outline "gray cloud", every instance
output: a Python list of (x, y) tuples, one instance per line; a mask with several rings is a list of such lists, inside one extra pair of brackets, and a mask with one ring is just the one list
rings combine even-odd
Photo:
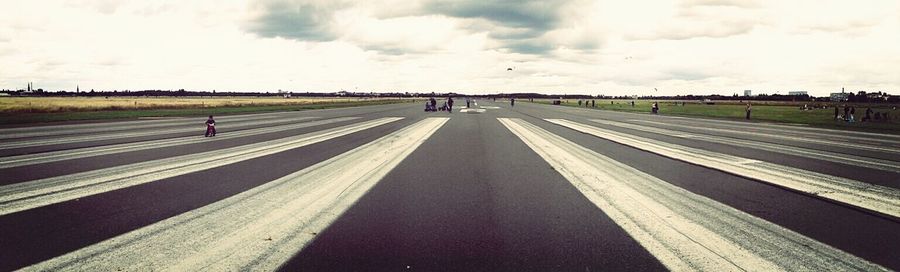
[[(460, 1), (438, 0), (426, 4), (422, 11), (431, 14), (440, 14), (445, 16), (480, 21), (467, 25), (470, 30), (478, 32), (487, 32), (489, 37), (500, 42), (500, 49), (516, 53), (539, 55), (547, 53), (561, 46), (549, 39), (543, 37), (546, 33), (560, 27), (565, 19), (561, 12), (562, 8), (573, 2), (565, 0), (543, 1), (538, 0), (520, 1), (507, 0), (493, 1), (482, 1), (474, 0)], [(584, 43), (576, 47), (582, 48), (591, 45)]]
[(714, 77), (714, 75), (706, 72), (694, 69), (686, 68), (680, 69), (672, 69), (666, 72), (667, 76), (659, 79), (669, 79), (690, 81), (703, 80), (709, 78)]
[[(567, 27), (564, 9), (572, 4), (582, 0), (558, 0), (544, 1), (536, 0), (516, 1), (512, 0), (484, 1), (466, 0), (462, 1), (432, 0), (410, 5), (401, 9), (387, 12), (376, 9), (375, 13), (381, 19), (438, 15), (461, 20), (459, 26), (473, 33), (487, 33), (488, 37), (496, 42), (496, 50), (507, 52), (535, 55), (542, 55), (562, 47), (588, 51), (598, 48), (601, 44), (590, 39), (568, 37), (574, 44), (567, 44), (547, 35), (550, 32)], [(334, 27), (336, 11), (353, 7), (349, 4), (310, 0), (271, 0), (256, 3), (251, 6), (251, 15), (244, 25), (244, 30), (262, 37), (278, 37), (295, 40), (319, 42), (341, 39), (343, 34)], [(404, 41), (388, 44), (371, 44), (360, 41), (353, 41), (359, 46), (365, 49), (393, 55), (408, 53), (415, 53), (413, 49), (403, 48)]]
[(339, 36), (330, 30), (329, 25), (333, 19), (334, 13), (341, 5), (336, 3), (323, 3), (288, 1), (266, 1), (257, 3), (252, 9), (256, 12), (244, 25), (245, 30), (263, 37), (273, 38), (278, 37), (303, 41), (330, 41), (335, 39)]
[(505, 27), (534, 30), (538, 32), (545, 31), (552, 29), (558, 24), (561, 19), (558, 13), (559, 9), (568, 1), (542, 1), (538, 0), (524, 1), (505, 0), (495, 1), (481, 1), (477, 0), (457, 1), (438, 0), (426, 4), (425, 11), (429, 13), (461, 18), (477, 18), (484, 19)]
[(838, 22), (827, 24), (809, 25), (801, 28), (794, 33), (802, 34), (817, 33), (832, 33), (841, 34), (849, 36), (855, 36), (863, 34), (869, 31), (872, 27), (877, 26), (879, 22), (875, 20), (854, 20), (856, 21)]
[(532, 54), (536, 55), (543, 54), (556, 48), (557, 46), (548, 42), (543, 41), (531, 40), (512, 40), (514, 41), (509, 41), (504, 45), (504, 49), (508, 50), (512, 52), (526, 54)]

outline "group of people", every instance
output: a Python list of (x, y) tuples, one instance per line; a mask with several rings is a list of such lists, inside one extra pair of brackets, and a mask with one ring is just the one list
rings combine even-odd
[(591, 101), (585, 100), (583, 101), (581, 100), (578, 101), (579, 106), (582, 106), (582, 102), (585, 107), (596, 107), (595, 100), (589, 100)]
[[(444, 104), (439, 108), (437, 106), (437, 101), (432, 96), (427, 103), (426, 101), (425, 108), (426, 113), (427, 112), (446, 111), (452, 113), (452, 109), (454, 101), (453, 101), (452, 97), (448, 97), (448, 99), (442, 103)], [(469, 102), (467, 99), (467, 106)]]
[[(834, 112), (834, 116), (835, 120), (839, 120), (849, 122), (857, 122), (856, 117), (856, 111), (855, 107), (851, 106), (845, 105), (843, 109), (843, 115), (840, 114), (839, 107), (835, 105)], [(866, 108), (864, 115), (860, 122), (888, 120), (890, 120), (889, 112), (875, 112), (870, 108)]]

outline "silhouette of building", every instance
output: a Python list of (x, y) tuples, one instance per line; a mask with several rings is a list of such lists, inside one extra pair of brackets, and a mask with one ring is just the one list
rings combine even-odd
[(839, 102), (848, 101), (849, 95), (850, 94), (845, 92), (843, 87), (842, 86), (842, 91), (839, 93), (831, 93), (830, 96), (830, 100), (835, 102)]

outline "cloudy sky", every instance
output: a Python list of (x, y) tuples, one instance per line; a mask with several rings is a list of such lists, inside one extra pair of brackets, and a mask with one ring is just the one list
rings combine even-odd
[(23, 89), (29, 80), (48, 90), (98, 89), (109, 90), (176, 89), (234, 91), (266, 90), (319, 91), (454, 91), (472, 93), (517, 92), (572, 93), (616, 95), (730, 94), (751, 88), (756, 93), (785, 93), (792, 90), (805, 90), (814, 95), (826, 95), (845, 86), (848, 90), (885, 90), (900, 94), (900, 0), (835, 1), (821, 0), (762, 1), (744, 0), (638, 0), (460, 1), (438, 0), (341, 1), (300, 0), (258, 1), (193, 0), (189, 1), (44, 0), (40, 1), (0, 1), (0, 89)]

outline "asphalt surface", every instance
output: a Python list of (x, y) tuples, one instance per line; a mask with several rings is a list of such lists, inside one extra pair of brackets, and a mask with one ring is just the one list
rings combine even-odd
[[(68, 124), (0, 129), (0, 270), (156, 270), (186, 260), (174, 270), (224, 267), (231, 270), (374, 271), (588, 271), (609, 270), (654, 271), (687, 267), (703, 270), (706, 252), (744, 270), (766, 270), (766, 266), (840, 270), (847, 267), (900, 270), (900, 174), (900, 137), (765, 123), (695, 119), (661, 115), (636, 114), (518, 102), (477, 100), (467, 109), (463, 98), (457, 98), (454, 112), (423, 112), (420, 103), (217, 117), (218, 136), (203, 138), (205, 118), (176, 118), (159, 120)], [(729, 220), (697, 220), (689, 211), (642, 219), (648, 212), (665, 212), (666, 202), (627, 195), (635, 202), (616, 202), (613, 198), (638, 175), (678, 189), (672, 198), (699, 199), (751, 225), (735, 233), (715, 231)], [(235, 205), (246, 195), (264, 194), (278, 179), (301, 172), (295, 188), (311, 192), (297, 199), (311, 204), (274, 203), (276, 212)], [(280, 219), (232, 227), (226, 220), (204, 228), (177, 228), (213, 207), (229, 207), (251, 219), (275, 212)], [(552, 158), (567, 158), (573, 166), (598, 160), (589, 154), (621, 163), (609, 172), (616, 181), (596, 190), (600, 198), (578, 184), (579, 179), (606, 184), (591, 173), (606, 169), (553, 167)], [(833, 182), (838, 189), (809, 189), (786, 181), (729, 170), (760, 162), (776, 173), (797, 177), (817, 176), (821, 182)], [(260, 254), (247, 262), (209, 256), (231, 256), (205, 246), (252, 241), (240, 254)], [(189, 246), (154, 249), (140, 247), (118, 254), (133, 241), (152, 243), (156, 237), (180, 237)], [(725, 156), (734, 162), (707, 163), (652, 150), (655, 143), (700, 156)], [(560, 125), (554, 119), (566, 120), (630, 138), (631, 145)], [(779, 243), (795, 243), (809, 248), (809, 255), (823, 259), (779, 256)], [(525, 142), (535, 135), (556, 135), (547, 143), (558, 145), (539, 153), (540, 145)], [(655, 222), (691, 241), (688, 246), (656, 231)], [(744, 234), (776, 235), (772, 245), (742, 238)], [(352, 185), (332, 193), (314, 190), (330, 183)], [(842, 187), (851, 194), (876, 192), (863, 200), (840, 197)], [(380, 160), (375, 154), (406, 147), (412, 149)], [(340, 133), (365, 122), (382, 122), (367, 128)], [(273, 222), (298, 226), (275, 232)], [(753, 256), (766, 262), (751, 262), (731, 256)], [(201, 235), (208, 229), (227, 229), (223, 234)], [(700, 229), (718, 238), (692, 236)], [(510, 123), (529, 125), (516, 133)], [(248, 151), (240, 148), (263, 143), (262, 148)], [(292, 144), (299, 137), (297, 145), (277, 150), (278, 144)], [(357, 197), (352, 190), (370, 181)], [(571, 143), (577, 150), (557, 148)]]

